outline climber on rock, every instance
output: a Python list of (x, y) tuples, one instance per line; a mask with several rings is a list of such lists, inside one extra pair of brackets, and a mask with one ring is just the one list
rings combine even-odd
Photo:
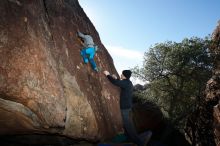
[(129, 70), (123, 70), (122, 74), (121, 75), (121, 80), (119, 79), (114, 75), (109, 75), (111, 74), (107, 71), (104, 71), (104, 73), (110, 82), (115, 85), (121, 88), (120, 99), (120, 106), (123, 123), (125, 133), (128, 137), (130, 139), (139, 146), (146, 146), (150, 139), (152, 135), (152, 133), (151, 131), (147, 131), (145, 136), (144, 139), (140, 137), (139, 137), (133, 122), (132, 117), (132, 101), (133, 89), (133, 85), (130, 79), (132, 72)]
[(94, 60), (94, 58), (95, 54), (98, 49), (98, 47), (94, 44), (93, 39), (94, 38), (90, 37), (92, 36), (85, 33), (84, 34), (79, 31), (77, 32), (78, 36), (79, 37), (80, 37), (83, 42), (83, 44), (84, 48), (82, 49), (80, 53), (83, 58), (85, 64), (86, 62), (86, 65), (89, 61), (91, 65), (93, 70), (96, 70), (94, 71), (98, 72), (98, 69), (96, 64)]

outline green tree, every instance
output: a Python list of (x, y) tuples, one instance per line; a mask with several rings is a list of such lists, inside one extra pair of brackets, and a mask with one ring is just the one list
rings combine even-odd
[(136, 67), (133, 70), (135, 77), (142, 79), (148, 83), (146, 90), (136, 93), (136, 96), (155, 102), (158, 104), (173, 124), (180, 128), (183, 128), (184, 121), (188, 113), (192, 112), (197, 98), (201, 94), (208, 79), (211, 77), (212, 63), (211, 57), (209, 51), (210, 40), (209, 36), (204, 39), (194, 37), (189, 39), (185, 39), (180, 43), (169, 41), (163, 43), (159, 43), (150, 48), (149, 51), (144, 54), (144, 62), (142, 68)]

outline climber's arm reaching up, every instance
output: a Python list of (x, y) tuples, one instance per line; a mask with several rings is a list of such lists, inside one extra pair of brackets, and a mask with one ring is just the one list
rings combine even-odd
[(80, 31), (76, 32), (78, 33), (78, 36), (84, 39), (87, 37), (82, 33)]

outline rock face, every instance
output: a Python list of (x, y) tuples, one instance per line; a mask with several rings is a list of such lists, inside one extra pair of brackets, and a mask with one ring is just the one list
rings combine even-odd
[(152, 138), (151, 136), (151, 141), (147, 144), (150, 146), (166, 145), (167, 146), (190, 146), (189, 142), (186, 140), (184, 135), (182, 134), (177, 130), (167, 121), (159, 107), (154, 103), (148, 101), (142, 102), (140, 101), (142, 100), (136, 100), (134, 105), (133, 108), (133, 119), (136, 126), (137, 131), (140, 133), (144, 132), (147, 130), (151, 130), (153, 134)]
[(220, 22), (219, 20), (219, 24), (213, 34), (213, 45), (211, 49), (212, 52), (214, 56), (215, 61), (214, 64), (213, 77), (208, 82), (208, 86), (206, 91), (207, 95), (206, 97), (208, 101), (209, 100), (217, 102), (213, 109), (214, 123), (214, 128), (215, 142), (217, 146), (220, 146), (220, 106), (219, 102), (220, 96)]
[(94, 72), (89, 64), (84, 64), (80, 55), (80, 50), (82, 47), (76, 35), (77, 30), (90, 33), (94, 39), (94, 42), (99, 46), (100, 50), (94, 58), (99, 68), (108, 70), (112, 73), (117, 73), (113, 64), (113, 60), (101, 42), (98, 34), (95, 28), (80, 6), (77, 0), (1, 0), (0, 3), (0, 135), (10, 134), (53, 133), (78, 139), (99, 140), (111, 137), (122, 129), (121, 118), (119, 112), (119, 90), (109, 83), (105, 76), (102, 74), (102, 70), (98, 73)]
[(210, 48), (214, 61), (213, 74), (212, 78), (208, 81), (206, 87), (204, 95), (204, 97), (199, 98), (199, 103), (196, 111), (192, 114), (188, 120), (187, 124), (187, 128), (186, 130), (191, 141), (193, 146), (220, 146), (220, 107), (219, 103), (220, 95), (220, 22), (213, 34), (212, 37), (213, 42)]
[(149, 129), (153, 131), (155, 133), (159, 131), (161, 131), (162, 128), (161, 127), (165, 125), (164, 117), (161, 111), (157, 105), (147, 101), (143, 103), (137, 102), (133, 107), (133, 120), (136, 126), (136, 128), (139, 133), (141, 133)]

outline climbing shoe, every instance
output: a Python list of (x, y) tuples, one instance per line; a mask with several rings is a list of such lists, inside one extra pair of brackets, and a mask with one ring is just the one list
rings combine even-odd
[(90, 61), (86, 58), (84, 60), (85, 65), (86, 64)]
[(98, 68), (96, 67), (95, 69), (94, 67), (94, 71), (99, 72)]

